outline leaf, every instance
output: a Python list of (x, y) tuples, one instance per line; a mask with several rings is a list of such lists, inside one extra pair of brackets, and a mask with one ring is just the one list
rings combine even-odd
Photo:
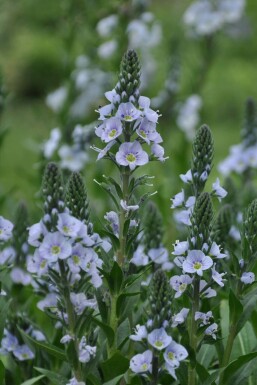
[(36, 370), (40, 373), (41, 373), (49, 379), (50, 379), (52, 383), (51, 385), (67, 385), (67, 379), (59, 374), (55, 372), (50, 371), (42, 368), (35, 367), (35, 371)]
[[(230, 290), (229, 297), (229, 302), (230, 320), (230, 324), (235, 320), (239, 320), (240, 317), (243, 312), (243, 306), (239, 300), (235, 295), (232, 290)], [(238, 332), (240, 329), (236, 331)]]
[(8, 310), (11, 301), (10, 299), (7, 303), (4, 299), (3, 301), (4, 301), (3, 305), (1, 300), (0, 305), (0, 337), (0, 341), (2, 340), (3, 336), (4, 329), (6, 321)]
[(43, 342), (38, 341), (34, 339), (24, 332), (22, 329), (18, 328), (18, 329), (22, 336), (25, 341), (29, 343), (29, 345), (35, 346), (45, 351), (51, 355), (54, 356), (63, 361), (67, 361), (66, 355), (65, 351), (51, 344)]
[(205, 367), (198, 362), (196, 364), (196, 371), (198, 375), (201, 382), (202, 382), (209, 378), (210, 376), (209, 372), (207, 371)]
[(255, 353), (250, 353), (240, 357), (237, 359), (233, 361), (224, 369), (223, 380), (224, 383), (228, 382), (230, 378), (234, 375), (246, 364), (252, 360), (257, 357), (257, 352), (253, 352)]
[(95, 317), (92, 317), (93, 322), (94, 322), (102, 329), (106, 336), (108, 340), (109, 345), (111, 346), (113, 343), (115, 336), (115, 334), (113, 330), (108, 324), (104, 323)]
[(123, 272), (117, 262), (115, 261), (112, 268), (110, 273), (108, 282), (110, 290), (112, 294), (118, 294), (122, 285), (123, 281)]
[(35, 377), (22, 383), (21, 385), (32, 385), (39, 381), (41, 379), (45, 377), (45, 375), (41, 375), (37, 377)]
[(0, 385), (4, 385), (5, 383), (5, 367), (3, 363), (2, 362), (1, 360), (0, 362)]
[(102, 370), (104, 378), (104, 381), (109, 381), (120, 375), (125, 373), (128, 370), (129, 366), (129, 359), (128, 359), (122, 355), (118, 350), (111, 358), (101, 363), (100, 366)]
[(123, 311), (125, 310), (126, 304), (126, 298), (129, 297), (135, 296), (140, 294), (140, 292), (126, 292), (128, 293), (124, 293), (120, 294), (117, 300), (116, 311), (118, 317), (122, 316)]
[[(246, 364), (244, 366), (240, 371), (241, 372), (237, 373), (233, 376), (231, 378), (229, 381), (229, 385), (242, 385), (242, 384), (245, 379), (249, 379), (249, 378), (254, 371), (256, 371), (257, 365), (257, 358), (254, 359)], [(255, 375), (256, 377), (256, 374)]]
[(208, 378), (204, 381), (203, 382), (201, 385), (211, 385), (215, 384), (215, 381), (218, 377), (220, 373), (220, 370), (216, 370), (216, 371), (212, 373), (209, 377), (210, 378)]
[(109, 381), (104, 383), (103, 385), (115, 385), (119, 384), (120, 380), (124, 377), (123, 373), (122, 375), (120, 375)]
[(117, 330), (117, 344), (119, 349), (121, 349), (121, 347), (123, 344), (128, 338), (131, 333), (129, 320), (126, 318), (119, 326)]
[(237, 326), (237, 332), (239, 332), (247, 321), (249, 320), (253, 311), (256, 307), (257, 298), (257, 294), (256, 291), (253, 293), (250, 292), (245, 299), (244, 303), (244, 307), (243, 312), (239, 319)]

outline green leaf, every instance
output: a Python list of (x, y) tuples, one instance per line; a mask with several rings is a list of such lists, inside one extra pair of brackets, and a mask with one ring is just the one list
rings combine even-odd
[(35, 346), (45, 351), (51, 355), (54, 356), (63, 361), (67, 361), (67, 359), (65, 351), (51, 344), (43, 342), (38, 341), (34, 339), (24, 332), (22, 329), (18, 328), (18, 329), (22, 336), (25, 342), (26, 342), (30, 345)]
[(209, 378), (210, 376), (209, 372), (207, 371), (205, 367), (198, 362), (196, 364), (196, 371), (198, 375), (201, 382), (202, 382)]
[(250, 353), (240, 357), (232, 362), (224, 369), (223, 380), (224, 383), (227, 383), (234, 374), (235, 376), (237, 372), (242, 369), (242, 367), (252, 360), (257, 357), (257, 352), (253, 352), (255, 353)]
[(240, 317), (238, 321), (237, 328), (237, 332), (239, 332), (247, 321), (248, 321), (251, 316), (252, 312), (256, 307), (257, 299), (257, 293), (255, 290), (254, 293), (250, 292), (246, 297), (243, 302), (244, 302), (244, 305), (243, 312)]
[(112, 269), (110, 273), (108, 282), (110, 290), (112, 294), (118, 294), (122, 285), (123, 281), (123, 272), (117, 262), (115, 261), (113, 265)]
[(104, 383), (103, 385), (115, 385), (119, 384), (120, 380), (122, 379), (124, 375), (122, 375), (124, 374), (120, 375), (109, 381)]
[(35, 371), (36, 370), (40, 373), (41, 373), (49, 379), (50, 379), (52, 383), (51, 385), (66, 385), (67, 383), (67, 379), (59, 374), (55, 372), (50, 371), (42, 368), (35, 367)]
[(3, 363), (2, 362), (1, 360), (0, 362), (0, 385), (4, 385), (5, 383), (5, 367)]
[[(230, 320), (230, 324), (234, 322), (236, 321), (234, 320), (239, 320), (240, 317), (243, 312), (243, 306), (240, 301), (235, 295), (232, 290), (230, 290), (229, 297), (229, 302)], [(236, 331), (238, 332), (240, 329)]]
[(45, 375), (41, 375), (37, 377), (35, 377), (22, 383), (21, 385), (32, 385), (39, 381), (41, 379), (45, 377)]
[[(243, 383), (247, 383), (244, 381), (249, 378), (255, 370), (255, 376), (256, 378), (257, 359), (256, 357), (255, 359), (254, 359), (246, 364), (244, 366), (240, 371), (241, 372), (237, 373), (233, 376), (231, 378), (228, 385), (242, 385)], [(252, 382), (249, 382), (249, 384), (252, 384)]]
[(108, 177), (104, 176), (107, 181), (111, 183), (114, 187), (116, 191), (116, 192), (120, 199), (123, 199), (123, 193), (120, 186), (112, 177)]
[(220, 373), (220, 370), (216, 370), (216, 371), (212, 373), (209, 377), (210, 378), (208, 378), (204, 381), (203, 382), (201, 385), (214, 385), (216, 384), (215, 381), (218, 377)]
[(122, 316), (122, 314), (125, 309), (126, 305), (126, 301), (127, 297), (130, 297), (135, 296), (140, 294), (140, 292), (126, 292), (128, 293), (124, 293), (120, 294), (117, 300), (116, 311), (118, 317)]
[(96, 291), (96, 297), (99, 311), (102, 319), (104, 323), (106, 323), (108, 319), (108, 307), (105, 301), (104, 300), (103, 296), (103, 292), (101, 288), (97, 290)]
[(112, 345), (114, 340), (115, 334), (112, 328), (107, 324), (102, 322), (98, 319), (96, 317), (92, 317), (93, 322), (95, 323), (102, 329), (106, 336), (108, 340), (108, 342), (110, 346)]
[(118, 351), (111, 357), (111, 358), (101, 363), (100, 366), (103, 373), (104, 379), (104, 381), (109, 381), (120, 375), (125, 373), (128, 370), (129, 366), (129, 359), (125, 357)]
[(126, 318), (119, 326), (117, 330), (117, 344), (119, 349), (121, 349), (121, 347), (128, 338), (131, 333), (130, 326), (130, 324), (128, 318)]
[(7, 303), (3, 298), (0, 302), (0, 336), (0, 341), (2, 340), (3, 334), (4, 329), (8, 312), (8, 309), (11, 301), (10, 299)]

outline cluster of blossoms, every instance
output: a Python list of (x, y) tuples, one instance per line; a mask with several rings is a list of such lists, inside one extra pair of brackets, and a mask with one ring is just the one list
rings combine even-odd
[[(128, 101), (122, 102), (129, 97), (125, 94), (120, 94), (119, 89), (124, 86), (126, 79), (121, 78), (115, 89), (104, 94), (111, 103), (98, 109), (100, 115), (99, 120), (103, 121), (96, 129), (96, 134), (103, 142), (108, 144), (104, 149), (93, 148), (99, 152), (98, 159), (108, 156), (118, 165), (128, 167), (133, 171), (137, 167), (148, 163), (150, 159), (148, 153), (142, 149), (142, 145), (145, 144), (151, 146), (152, 157), (161, 161), (165, 160), (163, 147), (160, 144), (162, 141), (161, 135), (157, 132), (156, 127), (159, 117), (158, 113), (150, 108), (150, 99), (143, 96), (139, 96), (138, 88), (139, 84), (131, 84), (131, 87), (136, 88), (132, 96), (130, 96)], [(110, 154), (110, 150), (115, 144), (119, 145), (118, 151), (114, 154)], [(129, 51), (129, 55), (133, 55), (133, 51)], [(122, 138), (125, 140), (122, 144)]]
[(160, 269), (155, 272), (150, 287), (151, 292), (149, 297), (151, 309), (150, 320), (149, 318), (145, 325), (137, 325), (135, 329), (135, 334), (131, 335), (130, 339), (136, 342), (140, 342), (147, 350), (132, 357), (130, 361), (130, 369), (135, 373), (146, 375), (148, 374), (156, 380), (162, 371), (167, 371), (173, 378), (177, 379), (175, 371), (180, 366), (180, 362), (187, 358), (188, 353), (184, 346), (174, 341), (169, 334), (169, 329), (175, 327), (180, 323), (184, 323), (187, 312), (183, 310), (180, 315), (175, 315), (171, 318), (171, 311), (170, 290), (168, 281), (164, 272)]
[(255, 144), (246, 148), (243, 142), (237, 145), (233, 145), (230, 149), (230, 154), (219, 164), (218, 168), (222, 175), (227, 176), (234, 172), (238, 174), (241, 174), (250, 168), (257, 168), (257, 144)]
[(245, 6), (245, 0), (216, 0), (212, 1), (206, 0), (197, 0), (191, 4), (184, 14), (183, 19), (184, 23), (188, 28), (192, 36), (202, 36), (211, 35), (222, 29), (227, 25), (235, 24), (242, 18)]
[(5, 354), (12, 353), (15, 358), (20, 361), (23, 361), (33, 359), (35, 355), (34, 354), (30, 348), (25, 344), (20, 344), (16, 336), (11, 333), (6, 329), (4, 329), (4, 337), (1, 342), (0, 354), (7, 355)]
[(178, 127), (184, 132), (188, 140), (192, 141), (195, 135), (195, 130), (200, 120), (199, 111), (202, 106), (202, 101), (200, 96), (198, 95), (190, 95), (186, 100), (180, 107), (179, 105), (179, 110), (176, 122), (177, 122)]

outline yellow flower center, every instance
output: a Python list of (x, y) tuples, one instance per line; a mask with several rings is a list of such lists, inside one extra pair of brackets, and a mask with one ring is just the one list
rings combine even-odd
[(80, 261), (80, 260), (79, 256), (75, 255), (72, 256), (72, 257), (74, 264), (78, 265)]
[(163, 342), (159, 340), (157, 340), (154, 345), (157, 347), (161, 347), (160, 348), (163, 346)]
[(130, 115), (125, 115), (124, 118), (124, 120), (129, 121), (133, 120), (132, 119), (132, 116)]
[(183, 292), (184, 291), (186, 290), (187, 284), (186, 283), (182, 283), (179, 287), (179, 291)]
[(171, 360), (172, 360), (176, 357), (175, 356), (173, 352), (169, 352), (168, 354), (168, 358)]
[(117, 132), (117, 130), (115, 129), (111, 130), (109, 133), (109, 137), (113, 138), (116, 134)]
[(193, 266), (194, 268), (194, 269), (198, 270), (201, 269), (202, 265), (200, 262), (195, 262)]
[(63, 226), (63, 231), (66, 233), (68, 233), (70, 229), (69, 228), (68, 226)]
[(46, 261), (42, 261), (40, 265), (40, 268), (43, 269), (45, 267), (46, 263)]
[(60, 253), (61, 249), (59, 246), (52, 246), (51, 250), (53, 255), (54, 253), (56, 255)]
[(147, 371), (148, 369), (148, 365), (145, 363), (141, 365), (141, 370), (143, 371)]
[(131, 153), (126, 156), (126, 160), (129, 162), (134, 162), (136, 159), (135, 155)]
[(140, 130), (140, 133), (141, 137), (146, 138), (146, 133), (142, 130)]

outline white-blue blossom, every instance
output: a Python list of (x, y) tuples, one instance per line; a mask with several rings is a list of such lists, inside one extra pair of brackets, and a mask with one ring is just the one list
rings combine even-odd
[(182, 308), (180, 312), (172, 316), (172, 325), (171, 323), (172, 328), (176, 327), (176, 326), (185, 322), (188, 314), (189, 313), (189, 309), (187, 308)]
[(111, 118), (104, 120), (104, 121), (101, 125), (96, 128), (95, 132), (98, 137), (100, 137), (103, 142), (108, 143), (113, 140), (115, 139), (122, 134), (123, 129), (122, 124), (120, 119), (116, 117), (111, 117)]
[(227, 191), (223, 188), (220, 186), (220, 182), (218, 177), (215, 182), (212, 184), (212, 188), (215, 195), (215, 196), (219, 197), (218, 198), (220, 202), (222, 198), (226, 197), (227, 193)]
[(147, 338), (148, 333), (145, 325), (136, 325), (135, 330), (134, 328), (135, 334), (131, 335), (130, 336), (129, 338), (134, 341), (142, 341), (142, 340)]
[(185, 194), (183, 188), (182, 191), (178, 193), (172, 198), (171, 199), (172, 203), (171, 208), (181, 207), (184, 203), (185, 199)]
[(116, 154), (116, 160), (119, 165), (125, 166), (129, 166), (130, 170), (135, 170), (136, 166), (140, 166), (146, 164), (149, 160), (148, 155), (142, 148), (139, 142), (137, 141), (133, 141), (135, 142), (127, 142), (123, 143), (120, 145), (119, 150)]
[(14, 226), (10, 221), (1, 216), (0, 217), (0, 242), (2, 241), (6, 241), (10, 239), (12, 235), (12, 231)]
[(149, 263), (149, 259), (148, 255), (146, 255), (144, 251), (144, 247), (143, 245), (139, 245), (135, 251), (132, 258), (131, 258), (130, 262), (137, 266), (145, 266)]
[(180, 361), (184, 360), (188, 355), (188, 354), (187, 350), (183, 346), (179, 344), (174, 341), (172, 341), (168, 347), (166, 349), (164, 353), (164, 358), (165, 360), (171, 367), (176, 368), (180, 365)]
[(227, 273), (218, 273), (216, 270), (216, 263), (214, 263), (214, 265), (211, 270), (212, 270), (212, 278), (219, 286), (223, 287), (224, 285), (223, 280), (224, 282), (224, 280), (223, 276)]
[(141, 115), (141, 112), (130, 102), (126, 102), (128, 103), (121, 103), (118, 108), (116, 115), (117, 117), (126, 122), (131, 122), (138, 119)]
[(86, 383), (82, 381), (78, 381), (74, 376), (73, 379), (72, 377), (66, 385), (86, 385)]
[(213, 319), (213, 316), (212, 311), (208, 311), (207, 313), (200, 312), (198, 310), (195, 314), (195, 319), (196, 321), (199, 320), (201, 321), (200, 326), (202, 326), (210, 324), (212, 322), (209, 320)]
[(204, 333), (208, 336), (210, 336), (214, 339), (216, 340), (217, 337), (216, 334), (218, 331), (218, 324), (214, 323), (212, 324), (206, 329)]
[(202, 295), (206, 298), (211, 298), (217, 295), (217, 292), (213, 289), (210, 287), (206, 288), (206, 290), (204, 289), (207, 285), (207, 282), (204, 280), (200, 280), (200, 293), (202, 293)]
[(60, 233), (58, 232), (53, 232), (55, 233), (50, 233), (46, 234), (41, 245), (39, 247), (39, 255), (43, 258), (47, 260), (49, 262), (55, 262), (59, 259), (64, 259), (68, 258), (71, 254), (72, 250), (72, 247), (68, 240)]
[(181, 276), (176, 275), (172, 277), (171, 276), (170, 283), (171, 287), (176, 291), (175, 296), (175, 298), (178, 298), (187, 290), (187, 286), (191, 284), (193, 280), (191, 277), (185, 274), (183, 275), (179, 275)]
[(68, 236), (74, 238), (78, 237), (82, 226), (83, 225), (81, 221), (67, 213), (60, 213), (58, 216), (57, 228), (63, 235)]
[(162, 350), (166, 348), (171, 342), (172, 341), (172, 337), (168, 335), (163, 327), (162, 328), (156, 329), (155, 329), (150, 333), (148, 335), (148, 340), (149, 344), (158, 350)]
[(74, 310), (77, 315), (81, 315), (85, 309), (86, 308), (91, 308), (96, 309), (97, 305), (97, 303), (95, 299), (88, 299), (84, 293), (73, 293), (73, 291), (70, 295), (70, 298), (72, 303), (74, 307)]
[(20, 361), (24, 361), (27, 360), (32, 359), (36, 356), (35, 355), (28, 346), (24, 344), (25, 345), (20, 345), (13, 350), (13, 353), (16, 358)]
[(91, 358), (94, 358), (96, 354), (96, 346), (93, 346), (87, 345), (85, 336), (83, 336), (79, 344), (79, 361), (83, 363), (89, 362)]
[(173, 250), (172, 254), (178, 256), (185, 255), (185, 254), (188, 250), (189, 249), (189, 245), (188, 241), (181, 241), (181, 242), (177, 240), (173, 245), (174, 247), (174, 252)]
[(245, 284), (252, 284), (255, 280), (255, 274), (252, 272), (244, 272), (241, 277), (240, 280)]
[(203, 271), (208, 269), (213, 265), (213, 261), (210, 257), (205, 255), (201, 250), (189, 250), (187, 257), (183, 263), (183, 270), (187, 273), (195, 273), (201, 276), (203, 275)]
[(156, 143), (154, 143), (151, 147), (151, 151), (154, 157), (156, 157), (159, 161), (163, 162), (170, 157), (164, 157), (164, 148), (160, 145)]
[(32, 278), (30, 274), (29, 274), (21, 268), (17, 266), (11, 270), (10, 277), (14, 284), (21, 284), (25, 286), (29, 285), (32, 281)]
[(150, 144), (150, 142), (159, 143), (160, 143), (163, 141), (161, 136), (156, 130), (156, 123), (154, 123), (145, 118), (141, 120), (137, 129), (136, 128), (136, 132), (149, 146)]
[(146, 371), (152, 372), (152, 362), (153, 354), (151, 350), (148, 350), (141, 354), (138, 354), (132, 357), (130, 361), (130, 369), (135, 373), (141, 373), (148, 372)]

